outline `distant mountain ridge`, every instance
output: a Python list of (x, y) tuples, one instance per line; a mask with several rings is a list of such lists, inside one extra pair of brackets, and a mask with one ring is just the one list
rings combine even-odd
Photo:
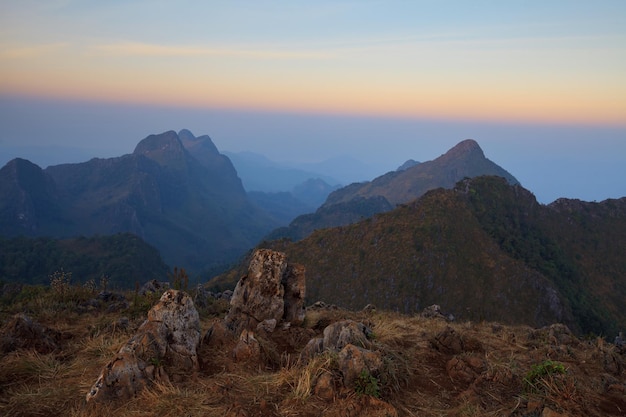
[(48, 236), (59, 237), (105, 235), (121, 232), (132, 232), (158, 248), (167, 263), (196, 271), (214, 268), (233, 261), (276, 225), (267, 214), (250, 202), (230, 160), (219, 152), (208, 136), (196, 137), (186, 129), (178, 133), (171, 131), (149, 136), (139, 142), (132, 154), (106, 159), (95, 159), (82, 163), (51, 166), (44, 170), (24, 160), (14, 159), (0, 170), (0, 236)]
[[(418, 199), (389, 211), (350, 225), (319, 230), (297, 242), (284, 239), (263, 242), (260, 246), (285, 252), (291, 261), (306, 265), (308, 302), (323, 300), (346, 308), (359, 309), (370, 303), (382, 309), (414, 314), (433, 303), (462, 320), (482, 320), (543, 326), (555, 322), (565, 323), (579, 334), (613, 335), (626, 326), (626, 312), (622, 306), (626, 295), (626, 260), (622, 251), (626, 246), (626, 198), (593, 203), (561, 199), (547, 206), (539, 204), (533, 194), (519, 185), (512, 185), (500, 177), (483, 176), (460, 181), (454, 188), (431, 190)], [(234, 270), (214, 280), (213, 284), (224, 287), (241, 275), (242, 270)]]
[(373, 180), (341, 189), (329, 195), (325, 205), (330, 205), (348, 201), (357, 196), (364, 197), (383, 196), (393, 205), (405, 203), (419, 197), (429, 190), (441, 187), (446, 188), (451, 188), (459, 181), (466, 177), (470, 178), (483, 175), (493, 175), (503, 177), (511, 184), (519, 184), (518, 180), (505, 170), (485, 157), (484, 153), (476, 141), (468, 139), (459, 143), (441, 156), (433, 160), (417, 164), (402, 170), (392, 171)]
[[(397, 170), (389, 172), (371, 181), (350, 184), (331, 193), (324, 204), (314, 213), (300, 216), (293, 220), (290, 225), (273, 231), (267, 238), (272, 239), (287, 237), (295, 240), (302, 239), (316, 229), (347, 225), (382, 212), (390, 210), (398, 204), (407, 203), (421, 196), (430, 190), (442, 187), (451, 188), (461, 179), (485, 175), (493, 175), (503, 177), (511, 184), (519, 184), (518, 180), (505, 170), (485, 157), (484, 153), (476, 141), (468, 139), (459, 143), (441, 156), (431, 161), (419, 163), (410, 159)], [(341, 216), (336, 215), (341, 210)]]
[(325, 174), (323, 170), (319, 171), (297, 168), (275, 162), (262, 155), (251, 152), (228, 152), (224, 153), (229, 157), (236, 169), (243, 183), (244, 187), (248, 192), (253, 191), (258, 191), (272, 193), (290, 191), (305, 182), (311, 179), (319, 179), (332, 186), (338, 185), (340, 181), (330, 175)]

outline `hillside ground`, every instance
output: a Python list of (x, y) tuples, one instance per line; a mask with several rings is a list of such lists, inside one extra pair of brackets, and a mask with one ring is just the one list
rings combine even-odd
[[(626, 416), (626, 353), (602, 338), (583, 340), (576, 338), (563, 326), (557, 325), (542, 329), (483, 322), (448, 322), (444, 319), (402, 315), (371, 309), (355, 312), (324, 305), (308, 309), (303, 327), (276, 331), (261, 341), (263, 351), (262, 360), (254, 363), (234, 361), (227, 348), (201, 347), (201, 370), (184, 380), (155, 383), (128, 401), (103, 404), (86, 404), (85, 396), (103, 368), (141, 324), (147, 311), (161, 294), (138, 295), (132, 292), (124, 294), (124, 301), (94, 299), (97, 290), (65, 285), (54, 287), (24, 287), (3, 293), (1, 300), (2, 353), (0, 359), (0, 416), (82, 416), (86, 417), (203, 416), (477, 416)], [(333, 353), (323, 354), (306, 363), (299, 361), (299, 352), (311, 337), (321, 334), (326, 325), (341, 319), (355, 319), (371, 327), (374, 344), (383, 357), (384, 369), (377, 375), (365, 375), (351, 388), (344, 387)], [(54, 342), (54, 346), (11, 346), (8, 334), (12, 319), (19, 312), (45, 327)], [(227, 311), (228, 305), (224, 300), (215, 300), (199, 309), (203, 334)]]

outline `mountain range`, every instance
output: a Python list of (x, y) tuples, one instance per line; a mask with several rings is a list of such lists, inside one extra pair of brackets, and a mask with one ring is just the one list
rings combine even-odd
[[(409, 203), (350, 225), (318, 230), (298, 242), (285, 239), (264, 242), (259, 246), (282, 251), (294, 262), (307, 266), (307, 292), (310, 302), (321, 300), (351, 309), (360, 309), (370, 303), (382, 309), (412, 314), (434, 304), (440, 305), (442, 310), (460, 319), (476, 321), (481, 320), (541, 326), (556, 322), (565, 323), (579, 334), (613, 334), (626, 326), (626, 312), (622, 306), (626, 295), (626, 258), (622, 255), (626, 244), (626, 198), (595, 203), (561, 199), (547, 206), (538, 203), (533, 194), (518, 184), (513, 185), (501, 177), (483, 176), (461, 180), (451, 189), (438, 188)], [(237, 268), (217, 278), (212, 285), (224, 287), (241, 275), (243, 269)]]
[(318, 208), (315, 213), (307, 214), (296, 217), (288, 226), (277, 229), (266, 237), (270, 240), (286, 237), (295, 240), (302, 239), (317, 229), (350, 224), (379, 213), (393, 209), (397, 204), (406, 203), (418, 198), (428, 191), (439, 187), (452, 188), (458, 180), (483, 175), (493, 175), (503, 177), (511, 184), (519, 184), (519, 181), (504, 169), (486, 158), (478, 143), (470, 138), (461, 142), (444, 154), (434, 160), (421, 163), (409, 160), (396, 170), (387, 173), (370, 181), (355, 183), (339, 189), (330, 194), (323, 205)]
[[(60, 269), (70, 257), (64, 249), (79, 253), (78, 246), (85, 246), (82, 261), (108, 247), (105, 263), (118, 264), (110, 258), (132, 248), (134, 266), (142, 255), (155, 253), (131, 242), (137, 236), (156, 248), (169, 267), (177, 266), (210, 277), (236, 263), (253, 247), (268, 247), (286, 252), (291, 260), (307, 267), (309, 301), (321, 300), (356, 310), (371, 302), (381, 308), (412, 313), (434, 303), (461, 319), (490, 320), (539, 326), (562, 321), (579, 333), (610, 334), (626, 326), (622, 303), (626, 296), (626, 261), (622, 253), (626, 245), (626, 198), (595, 203), (561, 199), (544, 206), (509, 173), (488, 159), (474, 140), (464, 140), (437, 159), (419, 163), (410, 160), (397, 170), (365, 182), (354, 183), (333, 191), (315, 212), (296, 217), (288, 227), (276, 228), (285, 219), (306, 208), (305, 198), (320, 198), (330, 191), (323, 179), (310, 179), (287, 193), (246, 192), (232, 162), (216, 148), (209, 136), (196, 137), (187, 130), (151, 135), (139, 142), (132, 154), (74, 164), (62, 164), (43, 169), (23, 159), (13, 159), (0, 170), (0, 233), (4, 254), (21, 252), (51, 254)], [(13, 266), (0, 280), (28, 273), (33, 257), (19, 255), (2, 261)], [(214, 288), (232, 287), (246, 270), (236, 267), (209, 282)], [(55, 249), (52, 241), (24, 241), (44, 236), (67, 241)], [(156, 267), (149, 275), (164, 273), (160, 259), (146, 255)], [(117, 235), (112, 241), (98, 241), (97, 236)], [(96, 240), (66, 240), (78, 236)], [(93, 273), (108, 274), (101, 268)]]
[(85, 163), (55, 165), (43, 169), (23, 159), (13, 159), (0, 170), (0, 236), (48, 236), (60, 238), (75, 236), (107, 235), (122, 232), (134, 233), (158, 249), (167, 263), (196, 271), (209, 270), (234, 261), (261, 237), (277, 225), (268, 214), (250, 201), (230, 160), (219, 152), (208, 136), (196, 137), (186, 129), (178, 133), (170, 131), (157, 135), (151, 135), (139, 142), (132, 154), (106, 159), (95, 158)]

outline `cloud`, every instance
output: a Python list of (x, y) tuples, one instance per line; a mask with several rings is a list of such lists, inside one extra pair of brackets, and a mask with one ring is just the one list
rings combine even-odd
[(273, 49), (250, 47), (246, 48), (238, 47), (216, 47), (181, 45), (165, 45), (135, 42), (119, 42), (115, 43), (96, 45), (91, 49), (108, 55), (131, 56), (164, 57), (220, 56), (229, 57), (238, 57), (252, 59), (272, 59), (295, 60), (314, 60), (327, 59), (331, 58), (333, 54), (329, 52), (309, 51), (296, 51), (288, 49)]
[(59, 51), (68, 47), (68, 44), (64, 42), (56, 42), (58, 43), (40, 44), (19, 45), (7, 44), (0, 44), (0, 57), (4, 59), (18, 59), (31, 58), (58, 53)]

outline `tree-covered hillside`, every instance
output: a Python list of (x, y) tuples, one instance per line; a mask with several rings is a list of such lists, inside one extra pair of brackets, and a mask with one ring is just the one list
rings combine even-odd
[(166, 280), (169, 269), (162, 260), (157, 250), (134, 235), (126, 233), (109, 236), (68, 238), (60, 240), (42, 237), (36, 238), (17, 237), (13, 238), (0, 238), (0, 282), (18, 282), (24, 284), (49, 284), (51, 276), (60, 271), (71, 275), (73, 282), (82, 283), (92, 280), (97, 283), (104, 277), (111, 288), (133, 288), (136, 282), (142, 283), (154, 279), (161, 281)]

